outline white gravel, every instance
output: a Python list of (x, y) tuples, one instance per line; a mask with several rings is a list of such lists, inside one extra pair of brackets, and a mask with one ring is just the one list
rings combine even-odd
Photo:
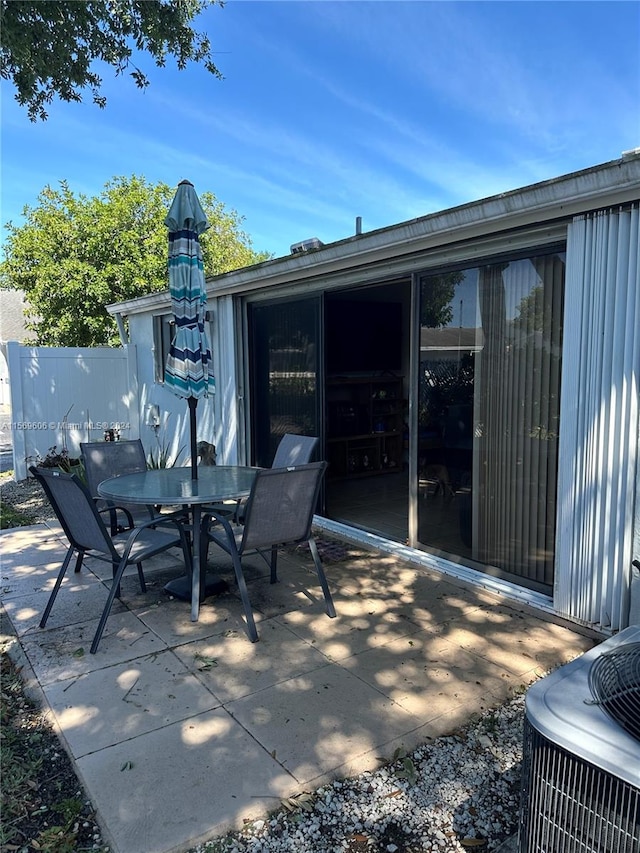
[(454, 853), (496, 850), (517, 831), (522, 751), (522, 729), (525, 699), (522, 693), (497, 710), (488, 712), (459, 732), (430, 742), (374, 772), (368, 772), (349, 780), (336, 781), (297, 798), (297, 805), (290, 801), (274, 814), (247, 824), (242, 831), (197, 847), (190, 853), (383, 853)]

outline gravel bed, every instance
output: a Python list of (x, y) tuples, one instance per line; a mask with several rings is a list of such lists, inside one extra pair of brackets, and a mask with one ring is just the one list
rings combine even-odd
[(489, 711), (460, 731), (434, 740), (406, 755), (400, 755), (394, 763), (348, 780), (336, 781), (284, 803), (280, 810), (265, 818), (248, 823), (241, 831), (194, 848), (190, 853), (434, 853), (450, 853), (495, 851), (504, 846), (516, 849), (504, 839), (512, 838), (517, 830), (522, 752), (522, 729), (525, 697), (523, 692), (493, 712)]
[(15, 481), (11, 475), (4, 474), (0, 476), (0, 500), (10, 505), (30, 518), (31, 523), (35, 524), (54, 519), (55, 515), (41, 486), (34, 478), (29, 478), (19, 482)]

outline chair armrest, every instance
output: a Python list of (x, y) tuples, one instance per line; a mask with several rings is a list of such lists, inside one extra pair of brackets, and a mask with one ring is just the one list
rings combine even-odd
[[(98, 512), (101, 514), (108, 514), (109, 518), (109, 524), (111, 535), (114, 535), (127, 529), (132, 529), (135, 525), (133, 518), (130, 512), (127, 508), (118, 506), (114, 504), (109, 504), (103, 508), (98, 508)], [(121, 512), (126, 518), (127, 527), (126, 528), (118, 524), (118, 512)], [(97, 499), (96, 504), (98, 500), (104, 500), (102, 499)]]
[[(128, 559), (132, 548), (136, 540), (145, 529), (150, 528), (154, 528), (158, 526), (158, 517), (155, 517), (135, 526), (128, 536), (124, 550), (122, 555), (122, 559)], [(163, 517), (163, 522), (174, 525), (178, 532), (181, 543), (186, 556), (188, 552), (184, 527), (180, 522), (180, 519), (177, 513), (173, 513)]]

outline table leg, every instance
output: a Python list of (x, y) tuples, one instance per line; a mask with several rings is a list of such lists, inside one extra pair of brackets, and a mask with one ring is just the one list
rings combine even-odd
[(199, 613), (201, 576), (200, 578), (201, 562), (201, 512), (200, 505), (193, 505), (192, 526), (193, 534), (192, 553), (191, 604), (191, 621), (198, 621)]
[[(192, 606), (191, 615), (192, 621), (197, 621), (199, 614), (199, 605), (207, 597), (225, 592), (229, 588), (227, 582), (218, 576), (210, 577), (207, 583), (206, 565), (202, 565), (200, 550), (200, 536), (202, 512), (199, 505), (194, 505), (191, 509), (192, 514), (191, 533), (192, 571), (190, 575), (185, 575), (174, 579), (165, 584), (164, 590), (171, 595), (183, 601), (191, 601)], [(196, 584), (199, 590), (195, 593)]]

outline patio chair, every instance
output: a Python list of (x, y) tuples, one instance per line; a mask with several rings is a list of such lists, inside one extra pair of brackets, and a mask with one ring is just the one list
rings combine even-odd
[(187, 571), (191, 570), (190, 548), (184, 530), (177, 517), (163, 516), (164, 525), (171, 523), (176, 526), (176, 533), (153, 528), (155, 520), (151, 519), (113, 537), (109, 533), (97, 508), (90, 492), (77, 476), (52, 469), (44, 469), (31, 466), (29, 470), (38, 481), (44, 490), (69, 542), (69, 547), (40, 622), (40, 627), (44, 629), (73, 554), (77, 554), (76, 571), (79, 570), (85, 555), (110, 563), (113, 571), (111, 586), (90, 650), (93, 655), (96, 651), (114, 600), (120, 597), (120, 581), (127, 565), (136, 564), (142, 593), (147, 591), (141, 561), (174, 547), (182, 547)]
[(271, 466), (273, 468), (281, 468), (301, 465), (309, 463), (319, 441), (319, 437), (290, 434), (288, 433), (283, 435), (279, 443), (273, 460)]
[[(283, 435), (279, 443), (272, 463), (271, 468), (283, 468), (302, 465), (309, 463), (319, 441), (318, 437), (287, 433)], [(234, 522), (243, 524), (246, 504), (246, 498), (237, 502)], [(220, 511), (224, 508), (216, 506), (216, 510)]]
[(142, 472), (148, 468), (142, 442), (138, 439), (113, 442), (81, 442), (80, 447), (85, 469), (87, 486), (100, 512), (109, 512), (111, 531), (112, 535), (135, 526), (136, 513), (140, 514), (141, 510), (145, 513), (144, 520), (155, 517), (154, 508), (137, 505), (115, 505), (100, 497), (97, 490), (98, 484), (104, 480), (123, 475)]
[(233, 525), (225, 512), (210, 511), (205, 518), (201, 548), (205, 564), (209, 543), (213, 542), (231, 556), (235, 575), (243, 605), (249, 639), (253, 642), (259, 640), (242, 567), (242, 560), (245, 555), (258, 553), (270, 567), (270, 583), (277, 583), (277, 552), (284, 546), (308, 542), (325, 601), (327, 615), (332, 618), (336, 615), (334, 605), (312, 531), (313, 517), (323, 476), (327, 466), (325, 461), (295, 467), (259, 470), (247, 502), (243, 526)]

